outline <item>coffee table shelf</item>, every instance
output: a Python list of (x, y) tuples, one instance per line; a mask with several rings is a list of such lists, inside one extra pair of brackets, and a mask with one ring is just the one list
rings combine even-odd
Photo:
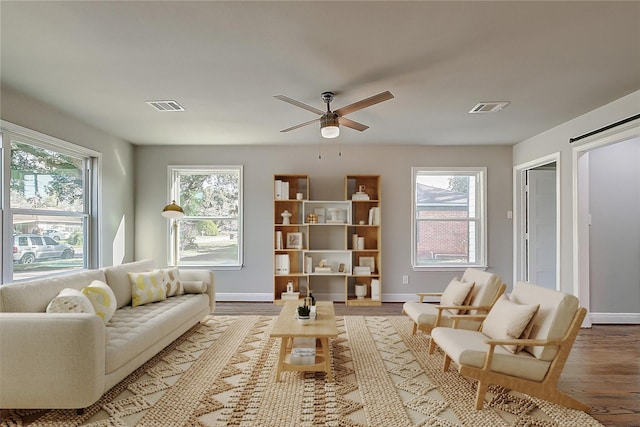
[[(312, 372), (323, 371), (327, 373), (327, 381), (333, 382), (329, 346), (329, 338), (336, 338), (338, 334), (333, 303), (329, 301), (321, 301), (316, 304), (316, 319), (305, 326), (295, 321), (295, 313), (299, 303), (295, 301), (286, 301), (271, 331), (270, 336), (276, 338), (281, 338), (281, 342), (276, 381), (280, 381), (282, 371), (289, 371)], [(295, 337), (304, 338), (315, 338), (320, 341), (320, 349), (316, 345), (315, 364), (292, 364), (290, 359), (293, 346), (293, 341)]]

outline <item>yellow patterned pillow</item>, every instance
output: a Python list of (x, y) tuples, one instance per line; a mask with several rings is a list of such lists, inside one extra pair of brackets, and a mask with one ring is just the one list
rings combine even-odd
[(82, 289), (82, 293), (88, 297), (97, 315), (100, 316), (105, 324), (109, 321), (115, 312), (117, 307), (117, 304), (115, 295), (111, 288), (105, 283), (98, 280), (94, 280), (86, 287)]
[(163, 278), (161, 270), (151, 270), (153, 271), (138, 273), (128, 273), (129, 280), (132, 288), (132, 306), (135, 307), (141, 305), (166, 299), (166, 289), (164, 285)]
[(168, 297), (185, 294), (185, 292), (179, 275), (179, 271), (177, 267), (173, 267), (167, 268), (161, 270), (163, 274), (163, 278), (164, 284), (166, 288), (166, 296)]

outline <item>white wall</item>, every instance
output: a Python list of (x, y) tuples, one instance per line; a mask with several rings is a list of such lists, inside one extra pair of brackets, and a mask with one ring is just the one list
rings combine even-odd
[(133, 146), (127, 142), (111, 136), (51, 107), (17, 92), (3, 85), (0, 91), (1, 119), (12, 123), (102, 153), (102, 168), (101, 187), (103, 204), (99, 227), (100, 237), (99, 243), (100, 265), (108, 266), (134, 260), (134, 191)]
[(558, 166), (561, 170), (560, 183), (561, 200), (560, 211), (561, 221), (560, 245), (561, 249), (560, 259), (561, 265), (560, 290), (572, 293), (579, 287), (573, 273), (573, 243), (574, 239), (573, 230), (572, 182), (573, 174), (572, 146), (580, 145), (581, 141), (569, 145), (569, 138), (577, 136), (637, 114), (640, 110), (640, 90), (626, 96), (551, 129), (517, 144), (513, 148), (513, 164), (517, 165), (533, 161), (539, 158), (556, 153), (560, 153), (560, 161)]
[[(486, 166), (488, 170), (488, 252), (489, 270), (498, 274), (508, 283), (512, 275), (512, 224), (506, 213), (512, 209), (511, 170), (512, 146), (481, 146), (477, 147), (342, 145), (342, 156), (338, 157), (336, 141), (322, 141), (322, 160), (318, 159), (318, 146), (245, 146), (237, 147), (207, 146), (188, 147), (136, 146), (136, 169), (138, 174), (136, 182), (136, 259), (153, 258), (157, 264), (164, 265), (167, 261), (168, 235), (169, 222), (160, 215), (161, 208), (168, 203), (167, 165), (244, 164), (245, 252), (245, 267), (240, 271), (216, 271), (217, 292), (223, 300), (225, 293), (246, 293), (246, 299), (271, 299), (273, 282), (273, 190), (272, 182), (274, 174), (300, 173), (310, 175), (311, 199), (343, 199), (343, 179), (346, 174), (380, 174), (382, 179), (383, 225), (382, 245), (383, 267), (383, 301), (414, 299), (417, 291), (441, 291), (457, 272), (432, 273), (412, 271), (410, 251), (411, 213), (411, 166)], [(402, 285), (401, 277), (406, 274), (410, 277), (409, 285)]]
[(595, 149), (589, 152), (589, 212), (591, 217), (590, 236), (590, 274), (591, 310), (597, 313), (640, 313), (640, 138), (631, 140)]

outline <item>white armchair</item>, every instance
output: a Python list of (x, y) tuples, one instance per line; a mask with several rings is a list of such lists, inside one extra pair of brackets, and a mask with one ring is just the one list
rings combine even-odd
[(575, 296), (519, 281), (508, 299), (504, 295), (494, 306), (486, 317), (480, 331), (440, 327), (432, 329), (431, 340), (445, 353), (443, 370), (447, 371), (452, 360), (463, 376), (477, 380), (476, 410), (482, 409), (487, 388), (492, 383), (572, 408), (589, 412), (591, 408), (558, 390), (557, 384), (587, 310), (579, 306)]

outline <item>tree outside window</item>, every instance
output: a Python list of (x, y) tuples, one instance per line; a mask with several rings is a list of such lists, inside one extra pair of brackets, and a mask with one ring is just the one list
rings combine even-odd
[(171, 167), (171, 186), (176, 203), (184, 209), (185, 216), (179, 220), (178, 259), (179, 265), (190, 265), (223, 267), (242, 267), (242, 166), (182, 167)]
[(17, 280), (38, 276), (49, 275), (76, 269), (87, 268), (89, 263), (85, 249), (87, 239), (89, 212), (88, 201), (91, 194), (91, 189), (88, 179), (93, 162), (89, 156), (68, 153), (46, 144), (4, 131), (9, 138), (10, 158), (10, 208), (13, 233), (12, 240), (12, 266), (6, 270), (11, 272), (6, 279)]

